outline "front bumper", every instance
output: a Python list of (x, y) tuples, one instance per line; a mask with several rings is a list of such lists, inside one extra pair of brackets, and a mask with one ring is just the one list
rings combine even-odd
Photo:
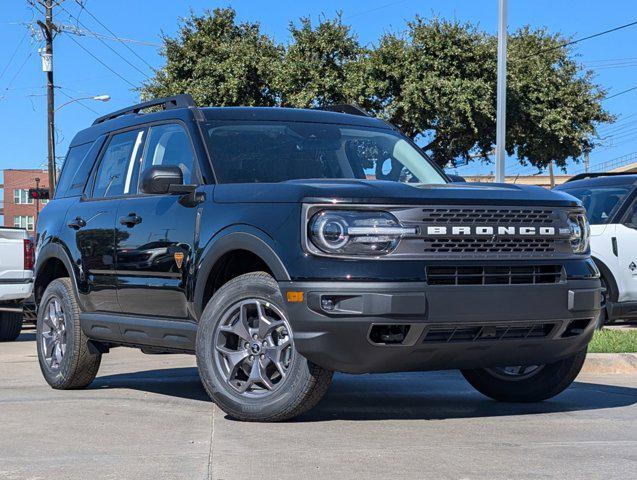
[[(294, 335), (295, 348), (307, 359), (324, 368), (351, 373), (358, 373), (473, 368), (554, 362), (585, 349), (592, 336), (601, 301), (600, 280), (593, 278), (562, 281), (556, 284), (520, 285), (467, 285), (433, 286), (418, 282), (280, 282), (283, 299), (288, 299), (288, 292), (303, 292), (303, 301), (287, 301), (286, 305)], [(298, 299), (298, 294), (290, 297)]]

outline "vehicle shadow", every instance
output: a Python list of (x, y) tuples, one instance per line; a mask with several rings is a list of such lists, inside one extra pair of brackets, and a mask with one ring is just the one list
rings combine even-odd
[(22, 332), (15, 341), (18, 342), (35, 341), (36, 337), (35, 331), (31, 332), (26, 332), (22, 331)]
[(355, 376), (335, 376), (333, 384), (323, 401), (314, 409), (296, 420), (306, 422), (336, 420), (364, 420), (419, 419), (435, 420), (525, 415), (593, 410), (624, 407), (637, 404), (637, 388), (617, 386), (577, 381), (567, 390), (553, 399), (542, 402), (525, 404), (496, 402), (475, 391), (458, 372), (417, 372), (409, 373)]
[[(325, 398), (311, 411), (297, 418), (292, 422), (312, 422), (342, 420), (428, 419), (434, 420), (525, 415), (593, 410), (624, 407), (637, 404), (637, 388), (576, 381), (567, 391), (552, 399), (544, 402), (527, 404), (502, 403), (493, 401), (476, 392), (462, 377), (458, 372), (414, 372), (406, 373), (367, 375), (353, 375), (337, 374)], [(89, 389), (130, 389), (206, 402), (210, 401), (200, 382), (196, 368), (185, 367), (152, 370), (130, 373), (98, 376)]]
[(172, 368), (151, 370), (129, 373), (98, 376), (88, 388), (93, 389), (129, 389), (182, 398), (209, 402), (210, 400), (202, 385), (196, 368), (190, 367), (183, 367), (179, 368)]

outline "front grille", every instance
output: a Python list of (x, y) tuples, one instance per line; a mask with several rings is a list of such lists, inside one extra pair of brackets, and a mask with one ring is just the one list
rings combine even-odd
[(501, 208), (447, 207), (449, 208), (427, 208), (423, 209), (424, 216), (422, 220), (424, 223), (449, 224), (535, 224), (539, 223), (548, 224), (553, 223), (552, 210), (548, 209)]
[(425, 238), (425, 251), (431, 253), (451, 253), (455, 254), (460, 253), (493, 254), (528, 253), (534, 254), (539, 253), (554, 253), (556, 248), (556, 241), (553, 239), (529, 238), (502, 238), (494, 239), (490, 237), (460, 238), (444, 237)]
[(511, 324), (495, 324), (470, 326), (466, 325), (446, 326), (434, 326), (429, 328), (424, 335), (422, 343), (454, 343), (511, 340), (547, 338), (556, 327), (556, 323), (513, 323)]
[(519, 284), (550, 284), (559, 283), (563, 278), (563, 268), (559, 265), (531, 265), (527, 266), (427, 266), (426, 272), (428, 285), (489, 285), (502, 284), (506, 285)]

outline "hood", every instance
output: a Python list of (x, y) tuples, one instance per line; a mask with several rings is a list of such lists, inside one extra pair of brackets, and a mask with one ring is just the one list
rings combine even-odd
[(576, 206), (580, 204), (574, 197), (539, 187), (510, 184), (484, 183), (459, 183), (420, 185), (414, 185), (390, 181), (376, 181), (348, 179), (338, 180), (294, 180), (277, 183), (223, 184), (215, 185), (214, 194), (215, 202), (224, 203), (301, 203), (305, 202), (393, 204), (443, 204), (510, 205), (566, 206)]

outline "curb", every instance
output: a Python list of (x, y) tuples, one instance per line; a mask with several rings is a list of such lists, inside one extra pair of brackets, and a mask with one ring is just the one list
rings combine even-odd
[(581, 371), (582, 374), (593, 374), (597, 375), (604, 374), (622, 374), (620, 375), (632, 374), (637, 375), (637, 354), (633, 353), (589, 353), (586, 358), (584, 365)]

